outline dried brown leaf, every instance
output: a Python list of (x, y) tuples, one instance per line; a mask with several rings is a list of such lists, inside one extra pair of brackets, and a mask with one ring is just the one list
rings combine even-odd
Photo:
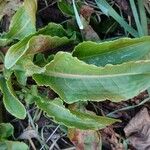
[(30, 127), (28, 127), (28, 128), (24, 130), (24, 132), (17, 138), (22, 139), (28, 139), (28, 140), (32, 138), (37, 138), (38, 137), (37, 132)]
[(68, 136), (73, 143), (76, 147), (76, 150), (101, 150), (101, 146), (102, 146), (100, 135), (97, 131), (90, 130), (84, 131), (86, 130), (73, 129), (69, 129), (68, 132)]
[(98, 35), (93, 29), (90, 25), (87, 25), (82, 31), (82, 35), (84, 36), (85, 40), (90, 41), (100, 41), (100, 39)]
[(88, 21), (89, 21), (92, 14), (93, 12), (94, 14), (94, 9), (92, 7), (85, 5), (83, 5), (80, 10), (80, 14)]
[(90, 19), (93, 12), (94, 14), (94, 9), (92, 7), (85, 5), (83, 5), (80, 10), (80, 15), (82, 22), (84, 26), (84, 29), (82, 31), (82, 35), (84, 39), (84, 40), (91, 41), (100, 41), (100, 39), (98, 35), (93, 29), (91, 25), (88, 23), (90, 23)]
[(125, 150), (124, 146), (121, 142), (121, 138), (120, 135), (115, 132), (112, 126), (111, 126), (109, 127), (108, 127), (102, 130), (101, 135), (102, 133), (102, 140), (105, 146), (108, 145), (109, 145), (112, 150)]
[(138, 150), (149, 150), (150, 148), (150, 118), (147, 108), (142, 109), (139, 113), (138, 112), (134, 118), (132, 118), (128, 125), (124, 128), (124, 131), (126, 135), (127, 136), (130, 143)]
[(22, 4), (21, 0), (2, 0), (4, 1), (0, 1), (0, 20), (4, 15), (8, 15), (6, 16), (11, 17), (15, 12), (21, 5)]

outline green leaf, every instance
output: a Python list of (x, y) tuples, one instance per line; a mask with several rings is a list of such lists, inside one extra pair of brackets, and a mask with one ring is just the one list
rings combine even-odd
[(25, 71), (15, 70), (14, 69), (14, 73), (17, 79), (17, 80), (20, 84), (25, 86), (27, 81), (27, 77)]
[(38, 66), (33, 63), (32, 58), (33, 57), (25, 57), (20, 60), (18, 62), (12, 69), (14, 72), (18, 82), (23, 85), (25, 86), (26, 85), (27, 77), (31, 76), (35, 73), (43, 73), (45, 70), (44, 66), (43, 68)]
[(141, 92), (147, 89), (150, 85), (150, 60), (145, 60), (141, 61), (131, 62), (124, 63), (120, 65), (107, 65), (104, 67), (98, 67), (93, 65), (89, 65), (73, 57), (68, 53), (60, 52), (56, 54), (56, 55), (53, 61), (50, 62), (46, 67), (45, 73), (39, 74), (34, 74), (33, 77), (38, 85), (42, 85), (49, 86), (64, 100), (68, 103), (72, 103), (80, 101), (102, 101), (107, 99), (114, 102), (118, 102), (132, 98)]
[(69, 15), (70, 16), (74, 16), (73, 8), (72, 7), (70, 3), (66, 0), (60, 0), (62, 1), (58, 1), (58, 6), (59, 8), (62, 12), (63, 13), (68, 16)]
[(38, 97), (34, 99), (36, 99), (36, 103), (40, 109), (41, 109), (47, 113), (48, 115), (49, 116), (54, 118), (56, 122), (62, 124), (71, 128), (77, 128), (85, 130), (88, 129), (92, 129), (92, 130), (105, 128), (107, 126), (120, 120), (108, 118), (106, 117), (98, 116), (90, 114), (88, 114), (80, 112), (72, 111), (65, 108), (62, 101), (60, 99), (56, 99), (53, 101), (44, 100), (41, 98)]
[(21, 41), (20, 41), (12, 46), (10, 47), (5, 56), (4, 63), (5, 67), (8, 69), (12, 67), (19, 59), (25, 52), (28, 47), (27, 42), (28, 44), (28, 42), (31, 37), (32, 36), (30, 36), (26, 38)]
[(4, 37), (4, 38), (11, 39), (19, 39), (19, 40), (24, 38), (36, 32), (35, 21), (36, 21), (35, 19), (37, 3), (36, 0), (35, 0), (32, 2), (29, 0), (25, 0), (24, 5), (20, 8), (18, 10), (14, 16), (13, 17), (10, 24), (9, 31)]
[(0, 36), (0, 47), (3, 47), (11, 43), (12, 41), (12, 40), (5, 38), (2, 36)]
[(29, 150), (28, 146), (24, 143), (22, 142), (6, 141), (2, 142), (0, 142), (0, 149), (3, 150)]
[(131, 38), (124, 38), (112, 41), (108, 41), (100, 43), (96, 43), (88, 41), (86, 42), (84, 42), (76, 46), (73, 52), (73, 56), (79, 57), (77, 58), (81, 60), (82, 60), (89, 64), (93, 64), (99, 66), (104, 66), (107, 64), (120, 64), (124, 62), (143, 59), (146, 55), (150, 53), (150, 37), (148, 36), (144, 36), (146, 37), (130, 39)]
[(54, 56), (54, 54), (48, 56), (48, 58), (46, 58), (44, 54), (40, 53), (39, 54), (38, 53), (34, 59), (34, 63), (39, 66), (42, 67), (43, 67), (52, 60), (53, 60)]
[[(35, 34), (27, 37), (10, 47), (5, 57), (5, 59), (4, 63), (6, 68), (9, 69), (14, 66), (19, 59), (24, 55), (34, 55), (34, 54), (48, 50), (52, 50), (53, 49), (69, 43), (74, 39), (74, 35), (70, 36), (72, 35), (67, 34), (67, 32), (63, 29), (61, 25), (58, 25), (53, 23), (51, 24), (50, 24), (46, 27), (40, 30)], [(44, 35), (41, 35), (42, 34)]]
[(3, 62), (4, 62), (4, 55), (0, 50), (0, 63)]
[(1, 123), (0, 126), (0, 141), (7, 138), (13, 134), (13, 130), (14, 130), (13, 126), (9, 123)]
[(71, 31), (71, 33), (65, 30), (62, 25), (54, 23), (49, 23), (48, 25), (41, 29), (35, 34), (37, 35), (41, 34), (45, 35), (49, 35), (53, 37), (53, 36), (64, 37), (72, 38), (75, 34), (75, 32), (72, 33)]
[[(28, 39), (20, 42), (12, 46), (7, 53), (5, 57), (5, 66), (8, 70), (9, 69), (14, 66), (17, 61), (24, 55), (34, 55), (34, 54), (48, 50), (51, 50), (60, 46), (65, 45), (72, 41), (66, 37), (62, 37), (62, 38), (55, 36), (55, 37), (40, 35), (38, 36), (36, 36), (32, 37), (28, 42)], [(28, 62), (27, 64), (24, 65), (28, 65)]]
[(30, 18), (33, 25), (36, 26), (36, 18), (37, 4), (37, 0), (31, 0), (33, 1), (29, 0), (25, 0), (24, 3), (24, 7)]
[(10, 114), (20, 119), (24, 119), (26, 116), (26, 111), (23, 104), (14, 96), (13, 90), (11, 86), (11, 84), (9, 80), (6, 83), (6, 81), (2, 75), (0, 75), (0, 88), (3, 94), (3, 102), (6, 109)]

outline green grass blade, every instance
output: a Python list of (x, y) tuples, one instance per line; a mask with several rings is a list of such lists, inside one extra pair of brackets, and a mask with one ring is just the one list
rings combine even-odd
[(106, 0), (95, 0), (95, 1), (97, 5), (103, 12), (104, 13), (107, 15), (108, 15), (114, 18), (125, 30), (129, 32), (132, 36), (137, 37), (139, 36), (138, 32), (133, 28), (119, 15), (109, 4)]
[(141, 24), (144, 34), (144, 35), (148, 35), (148, 28), (147, 21), (146, 12), (144, 6), (144, 2), (142, 0), (138, 0), (138, 5), (140, 16)]
[(78, 12), (76, 7), (75, 2), (76, 1), (72, 0), (73, 4), (74, 11), (77, 23), (79, 27), (79, 29), (83, 30), (82, 29), (84, 28), (81, 20)]
[(144, 36), (144, 33), (142, 29), (141, 24), (139, 20), (139, 17), (136, 6), (135, 5), (135, 1), (133, 0), (129, 0), (130, 2), (131, 7), (135, 21), (138, 32), (140, 36)]

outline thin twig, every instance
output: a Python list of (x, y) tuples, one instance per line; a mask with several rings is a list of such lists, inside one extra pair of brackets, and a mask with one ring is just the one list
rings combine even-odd
[[(32, 128), (37, 132), (37, 135), (39, 135), (36, 129), (36, 126), (35, 126), (32, 118), (29, 112), (27, 110), (27, 114), (29, 119), (29, 123), (30, 123)], [(41, 145), (41, 146), (44, 145), (45, 145), (46, 148), (47, 146), (45, 142), (41, 140), (40, 136), (37, 137), (37, 138)]]
[(74, 147), (69, 147), (71, 148), (61, 149), (64, 150), (76, 150), (76, 148)]
[(143, 100), (143, 101), (136, 105), (125, 107), (114, 111), (106, 115), (107, 117), (111, 117), (112, 115), (121, 111), (123, 111), (135, 108), (144, 104), (149, 101), (150, 101), (150, 98), (147, 98)]
[(33, 149), (34, 150), (36, 150), (36, 148), (31, 138), (27, 139), (29, 140), (29, 142), (31, 145)]
[(55, 139), (49, 149), (49, 150), (53, 150), (54, 146), (56, 147), (56, 144), (58, 149), (61, 149), (59, 148), (58, 148), (57, 141), (61, 138), (59, 137), (56, 139)]
[(49, 7), (53, 5), (57, 2), (57, 0), (53, 2), (53, 3), (45, 5), (47, 6), (43, 8), (38, 11), (38, 13), (42, 12), (43, 11)]
[[(45, 143), (46, 143), (50, 140), (57, 130), (58, 129), (60, 125), (59, 124), (56, 128), (46, 141)], [(44, 145), (39, 149), (42, 150), (43, 149), (45, 145)]]

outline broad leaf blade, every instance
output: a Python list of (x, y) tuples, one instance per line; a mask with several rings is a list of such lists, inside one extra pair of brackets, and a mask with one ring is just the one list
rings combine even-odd
[(9, 123), (1, 123), (0, 126), (0, 141), (6, 138), (7, 138), (13, 134), (13, 130), (14, 130), (13, 126)]
[(36, 17), (37, 5), (37, 0), (31, 0), (33, 1), (29, 0), (25, 0), (24, 3), (24, 7), (30, 18), (33, 25), (35, 26), (36, 24), (35, 25), (36, 21)]
[(32, 60), (32, 57), (28, 56), (30, 57), (25, 57), (18, 61), (18, 62), (12, 69), (14, 72), (18, 82), (23, 85), (25, 86), (26, 85), (27, 77), (31, 76), (36, 73), (42, 73), (46, 70), (45, 69), (44, 67), (40, 67), (34, 64)]
[(0, 142), (0, 149), (3, 150), (29, 150), (28, 146), (26, 144), (22, 142), (9, 141), (5, 140), (7, 141)]
[[(14, 66), (17, 61), (24, 55), (29, 54), (29, 53), (33, 55), (40, 52), (47, 50), (51, 50), (60, 46), (65, 45), (73, 41), (74, 35), (70, 35), (65, 31), (61, 25), (57, 25), (57, 24), (52, 23), (40, 30), (35, 34), (29, 36), (20, 41), (14, 45), (10, 47), (5, 57), (5, 61), (4, 63), (6, 68), (9, 69), (13, 66)], [(42, 34), (44, 35), (41, 35)]]
[(146, 55), (150, 53), (150, 37), (148, 36), (146, 37), (132, 39), (128, 38), (124, 38), (112, 41), (108, 41), (100, 43), (90, 42), (91, 41), (84, 42), (76, 46), (73, 52), (73, 56), (75, 56), (89, 64), (93, 64), (99, 66), (104, 66), (107, 64), (120, 64), (124, 62), (143, 59)]
[(21, 56), (23, 56), (26, 51), (27, 48), (28, 50), (28, 46), (27, 44), (30, 38), (31, 38), (30, 36), (26, 38), (21, 41), (20, 41), (17, 43), (10, 47), (5, 56), (4, 63), (5, 67), (8, 69), (9, 69), (19, 60)]
[(74, 16), (74, 12), (72, 6), (72, 4), (71, 6), (69, 2), (65, 0), (62, 0), (57, 2), (58, 4), (58, 6), (61, 11), (64, 15), (70, 16)]
[(25, 57), (23, 58), (19, 61), (18, 62), (12, 69), (14, 72), (18, 82), (23, 85), (25, 86), (26, 85), (27, 77), (31, 76), (35, 73), (43, 73), (45, 70), (44, 66), (43, 68), (38, 66), (33, 63), (32, 58), (33, 57)]
[[(32, 2), (29, 1), (31, 0), (25, 0), (24, 5), (20, 8), (18, 10), (14, 16), (13, 17), (11, 21), (9, 32), (5, 35), (5, 38), (12, 39), (19, 39), (19, 40), (24, 38), (36, 32), (35, 21), (36, 9), (37, 5), (36, 0), (35, 0)], [(29, 8), (29, 4), (30, 2), (30, 6)]]
[(108, 99), (115, 102), (119, 102), (123, 100), (126, 100), (135, 96), (140, 92), (146, 90), (150, 85), (150, 69), (149, 64), (150, 66), (150, 62), (149, 60), (133, 62), (129, 62), (119, 65), (108, 65), (104, 67), (97, 67), (93, 65), (89, 65), (73, 57), (68, 53), (58, 52), (53, 61), (46, 66), (46, 70), (44, 74), (36, 74), (32, 76), (39, 85), (44, 85), (49, 86), (64, 100), (68, 103), (71, 103), (79, 101), (102, 101)]
[(9, 81), (6, 84), (6, 80), (1, 76), (0, 77), (0, 88), (3, 94), (3, 102), (6, 109), (9, 113), (16, 117), (20, 119), (24, 119), (26, 116), (26, 111), (23, 104), (14, 96), (13, 91), (11, 85)]
[(28, 14), (27, 14), (25, 9), (23, 8), (25, 7), (21, 7), (17, 12), (15, 15), (12, 19), (12, 23), (10, 25), (10, 29), (8, 33), (6, 34), (5, 38), (12, 39), (19, 39), (19, 40), (24, 38), (31, 34), (35, 33), (36, 31), (35, 26), (32, 26), (31, 21), (29, 18)]
[(42, 98), (37, 97), (36, 100), (36, 104), (37, 104), (39, 108), (46, 112), (49, 116), (54, 117), (55, 121), (59, 123), (67, 126), (71, 128), (77, 128), (85, 130), (88, 129), (100, 129), (104, 128), (109, 125), (116, 122), (116, 121), (120, 121), (119, 120), (115, 119), (113, 119), (105, 117), (88, 114), (87, 114), (80, 112), (73, 111), (69, 110), (64, 107), (62, 102), (60, 99), (56, 99), (56, 100), (49, 102), (51, 101), (47, 101), (40, 99)]
[(28, 38), (24, 39), (24, 40), (19, 42), (11, 47), (7, 53), (5, 57), (5, 66), (8, 70), (9, 69), (14, 66), (17, 61), (24, 55), (34, 55), (34, 54), (48, 50), (51, 50), (60, 46), (65, 45), (72, 41), (66, 37), (62, 37), (62, 38), (55, 36), (55, 37), (40, 35), (38, 36), (36, 36), (32, 37), (28, 42)]
[(70, 33), (65, 30), (62, 25), (54, 23), (49, 23), (48, 25), (38, 31), (36, 34), (37, 35), (41, 34), (46, 35), (55, 36), (62, 37), (66, 37), (71, 38), (74, 33)]

